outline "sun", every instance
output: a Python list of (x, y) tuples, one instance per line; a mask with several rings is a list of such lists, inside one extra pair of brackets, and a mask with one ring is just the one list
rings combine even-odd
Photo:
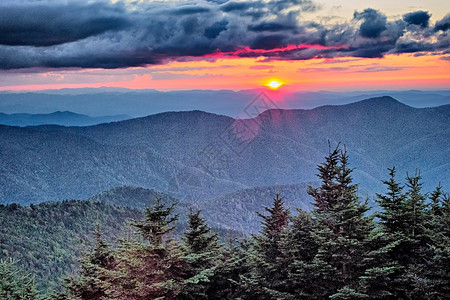
[(281, 81), (273, 79), (274, 80), (271, 80), (265, 85), (272, 89), (277, 89), (283, 85), (283, 83)]

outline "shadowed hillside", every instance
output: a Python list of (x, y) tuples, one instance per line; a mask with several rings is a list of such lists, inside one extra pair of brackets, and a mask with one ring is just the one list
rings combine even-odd
[(442, 172), (448, 172), (450, 106), (418, 109), (404, 105), (389, 97), (380, 97), (342, 106), (326, 106), (310, 110), (269, 110), (255, 118), (237, 121), (231, 118), (197, 111), (159, 114), (137, 119), (88, 127), (43, 126), (23, 128), (0, 126), (1, 175), (0, 180), (0, 202), (36, 203), (49, 200), (83, 199), (117, 186), (129, 185), (155, 189), (169, 194), (182, 202), (190, 203), (218, 197), (225, 194), (255, 187), (315, 182), (316, 166), (328, 153), (328, 140), (333, 148), (339, 142), (346, 145), (354, 172), (355, 182), (361, 182), (360, 191), (362, 196), (371, 195), (380, 185), (386, 168), (396, 165), (402, 177), (418, 168), (422, 172), (425, 188), (432, 189), (440, 180), (444, 187), (449, 185), (449, 177), (442, 177)]

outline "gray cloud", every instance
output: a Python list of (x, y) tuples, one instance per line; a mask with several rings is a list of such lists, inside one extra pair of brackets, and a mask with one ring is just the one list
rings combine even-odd
[(284, 47), (288, 45), (287, 40), (288, 37), (286, 35), (278, 34), (272, 34), (270, 35), (259, 35), (254, 39), (250, 45), (251, 50), (252, 49), (259, 49), (268, 50), (276, 48), (280, 48)]
[(228, 22), (227, 20), (223, 20), (221, 21), (215, 22), (215, 23), (208, 27), (204, 29), (204, 36), (210, 39), (214, 39), (218, 37), (219, 34), (227, 29)]
[(390, 20), (381, 12), (370, 8), (355, 13), (352, 20), (328, 23), (322, 20), (317, 22), (303, 21), (302, 15), (320, 8), (311, 0), (233, 1), (209, 1), (199, 0), (196, 5), (175, 5), (171, 2), (112, 3), (104, 1), (69, 1), (63, 5), (47, 0), (16, 3), (12, 0), (4, 0), (0, 6), (0, 69), (37, 68), (121, 68), (195, 59), (212, 59), (203, 56), (218, 56), (263, 57), (263, 61), (278, 60), (304, 60), (314, 58), (355, 57), (381, 57), (390, 53), (442, 53), (450, 49), (450, 36), (448, 32), (450, 24), (450, 14), (429, 27), (431, 20), (429, 13), (420, 11), (409, 13), (396, 20)]
[(265, 7), (264, 6), (261, 2), (251, 1), (244, 1), (238, 2), (230, 1), (228, 2), (227, 2), (221, 6), (221, 10), (225, 12), (244, 12), (252, 9)]
[(130, 26), (131, 22), (122, 4), (114, 5), (99, 3), (83, 5), (75, 3), (76, 4), (56, 5), (52, 4), (8, 5), (0, 4), (0, 44), (4, 45), (51, 46), (75, 41), (104, 33), (108, 31), (115, 31), (124, 29)]
[(435, 31), (446, 31), (450, 29), (450, 14), (447, 14), (444, 18), (437, 22), (435, 26)]
[(188, 15), (201, 13), (205, 13), (210, 11), (210, 9), (205, 7), (191, 6), (184, 6), (182, 7), (171, 11), (172, 14), (181, 16), (184, 15)]
[(259, 32), (267, 31), (272, 32), (282, 31), (291, 30), (296, 28), (297, 27), (293, 25), (289, 25), (276, 22), (264, 22), (254, 25), (249, 25), (248, 28), (250, 31)]
[(418, 11), (414, 12), (408, 13), (403, 16), (403, 20), (409, 24), (419, 25), (423, 28), (428, 27), (430, 18), (431, 17), (429, 13), (424, 11)]
[(371, 38), (376, 38), (380, 36), (383, 31), (387, 29), (386, 26), (387, 20), (386, 16), (375, 10), (370, 8), (365, 10), (362, 12), (355, 12), (353, 17), (357, 20), (363, 20), (361, 25), (359, 31), (362, 37)]

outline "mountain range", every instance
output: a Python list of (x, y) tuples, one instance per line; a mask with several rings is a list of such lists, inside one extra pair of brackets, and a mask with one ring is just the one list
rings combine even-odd
[(168, 111), (186, 111), (197, 110), (234, 117), (240, 117), (244, 108), (262, 92), (275, 101), (278, 109), (310, 109), (325, 105), (341, 105), (357, 102), (365, 99), (389, 95), (407, 105), (418, 108), (440, 106), (450, 104), (450, 90), (437, 90), (423, 91), (417, 90), (395, 91), (363, 91), (341, 92), (318, 91), (314, 92), (261, 89), (235, 91), (229, 90), (195, 90), (179, 91), (135, 90), (115, 88), (83, 88), (75, 89), (47, 90), (32, 92), (0, 92), (0, 112), (11, 114), (15, 113), (48, 114), (57, 111), (69, 111), (79, 114), (99, 117), (107, 115), (112, 116), (124, 114), (133, 117), (140, 117)]
[[(214, 225), (227, 228), (227, 218), (232, 225), (238, 223), (229, 211), (237, 211), (255, 201), (259, 207), (270, 202), (275, 192), (279, 192), (294, 207), (308, 208), (311, 199), (306, 193), (306, 185), (317, 185), (317, 165), (323, 161), (329, 150), (340, 143), (346, 147), (354, 173), (354, 181), (359, 184), (359, 196), (372, 198), (376, 192), (384, 192), (382, 181), (388, 177), (387, 167), (397, 166), (400, 181), (410, 172), (420, 171), (423, 178), (425, 191), (429, 191), (441, 183), (446, 190), (450, 184), (449, 168), (450, 146), (450, 105), (431, 108), (413, 108), (403, 104), (390, 97), (379, 97), (341, 106), (325, 106), (309, 110), (292, 110), (270, 109), (252, 118), (240, 119), (198, 111), (163, 113), (140, 118), (86, 127), (67, 127), (51, 125), (26, 127), (0, 126), (0, 203), (14, 203), (26, 204), (69, 199), (85, 199), (102, 192), (119, 186), (132, 186), (150, 189), (169, 195), (185, 207), (194, 205), (220, 217)], [(255, 229), (251, 222), (239, 229), (246, 231)]]
[(132, 118), (126, 115), (105, 116), (99, 117), (92, 117), (67, 111), (58, 111), (48, 114), (32, 114), (22, 113), (8, 114), (0, 113), (0, 124), (5, 125), (25, 127), (23, 126), (50, 125), (75, 126), (87, 126), (124, 120)]

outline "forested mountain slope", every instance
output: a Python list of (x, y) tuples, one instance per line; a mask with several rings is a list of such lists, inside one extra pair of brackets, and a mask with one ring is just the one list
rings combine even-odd
[(79, 259), (85, 251), (90, 250), (95, 241), (95, 230), (97, 223), (100, 228), (104, 238), (110, 242), (115, 242), (116, 238), (125, 235), (126, 225), (131, 219), (141, 218), (141, 211), (124, 207), (83, 201), (65, 201), (61, 202), (49, 202), (28, 206), (21, 206), (16, 204), (6, 205), (0, 205), (0, 259), (11, 258), (17, 259), (23, 268), (35, 274), (40, 287), (44, 289), (61, 285), (63, 279), (79, 267)]
[(269, 110), (253, 119), (237, 120), (227, 117), (197, 111), (164, 113), (125, 121), (88, 127), (41, 126), (24, 128), (0, 126), (0, 202), (36, 203), (49, 200), (84, 199), (114, 187), (128, 185), (154, 189), (169, 194), (182, 202), (192, 203), (255, 187), (302, 183), (316, 181), (316, 166), (328, 153), (328, 140), (333, 148), (338, 142), (346, 145), (354, 172), (355, 181), (360, 183), (361, 196), (371, 195), (381, 184), (386, 168), (396, 166), (401, 177), (420, 168), (426, 189), (431, 189), (441, 182), (444, 187), (449, 185), (449, 176), (441, 176), (449, 173), (450, 141), (450, 106), (417, 109), (409, 107), (389, 97), (381, 97), (341, 106), (325, 106), (310, 110)]
[(87, 115), (79, 114), (68, 111), (57, 111), (49, 114), (34, 114), (22, 113), (8, 114), (0, 113), (0, 125), (20, 126), (22, 127), (27, 126), (48, 125), (49, 124), (67, 126), (87, 126), (129, 119), (130, 117), (124, 115), (93, 117)]

